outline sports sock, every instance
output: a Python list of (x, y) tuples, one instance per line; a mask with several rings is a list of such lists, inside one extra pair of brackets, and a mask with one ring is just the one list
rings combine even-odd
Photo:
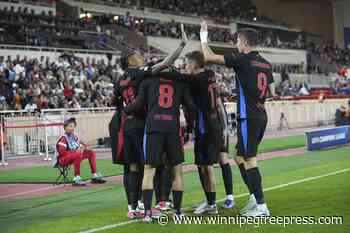
[(162, 174), (163, 167), (158, 167), (157, 166), (156, 171), (154, 179), (154, 188), (156, 200), (156, 203), (159, 203), (161, 200), (161, 194), (162, 184), (161, 180), (162, 180), (161, 174)]
[(208, 205), (215, 205), (216, 203), (216, 192), (207, 192), (208, 200)]
[(262, 185), (262, 180), (261, 175), (258, 168), (256, 167), (246, 170), (248, 180), (251, 184), (254, 195), (257, 202), (257, 204), (263, 204), (265, 203), (263, 194)]
[(132, 205), (131, 204), (129, 196), (128, 183), (129, 185), (129, 168), (126, 164), (124, 167), (123, 179), (123, 183), (126, 195), (128, 205)]
[(139, 172), (131, 171), (130, 170), (129, 177), (129, 182), (128, 187), (129, 193), (129, 197), (132, 208), (132, 210), (136, 210), (138, 203), (138, 186), (137, 188), (139, 174), (137, 173)]
[(248, 189), (250, 194), (253, 194), (253, 191), (251, 185), (248, 180), (247, 177), (247, 173), (243, 163), (241, 163), (240, 165), (239, 163), (239, 168), (241, 175), (242, 178)]
[(201, 167), (199, 166), (197, 167), (200, 180), (202, 187), (203, 190), (207, 201), (208, 201), (208, 198), (204, 182), (205, 182), (203, 174), (201, 170)]
[(174, 208), (176, 211), (176, 213), (181, 213), (181, 206), (183, 194), (183, 191), (173, 191), (172, 194), (173, 194)]
[(137, 191), (138, 195), (137, 199), (140, 200), (142, 199), (142, 188), (143, 172), (143, 167), (141, 166), (142, 167), (138, 169), (140, 169), (138, 173), (138, 180), (137, 189), (138, 187)]
[(172, 184), (172, 180), (171, 175), (169, 169), (165, 168), (162, 172), (162, 176), (161, 177), (162, 182), (161, 190), (162, 200), (167, 201), (169, 201), (170, 198), (169, 197), (171, 192)]
[(151, 210), (152, 200), (153, 191), (152, 189), (150, 190), (143, 190), (142, 192), (143, 196), (143, 200), (145, 209), (145, 215), (149, 215), (151, 214)]
[(222, 170), (222, 175), (224, 183), (224, 184), (226, 195), (232, 195), (233, 193), (233, 188), (232, 171), (229, 163), (225, 163), (227, 164), (220, 165)]

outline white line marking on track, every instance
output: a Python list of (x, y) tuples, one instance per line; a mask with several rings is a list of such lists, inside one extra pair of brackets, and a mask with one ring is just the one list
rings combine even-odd
[(10, 198), (18, 196), (27, 194), (32, 193), (43, 191), (49, 190), (51, 189), (60, 188), (57, 186), (58, 187), (54, 186), (48, 186), (46, 187), (40, 188), (33, 190), (20, 192), (6, 195), (0, 196), (0, 199), (3, 199)]
[[(350, 171), (350, 167), (346, 169), (340, 170), (333, 172), (317, 176), (310, 177), (298, 180), (283, 184), (274, 186), (264, 189), (265, 192), (274, 190), (286, 187), (293, 185), (302, 183), (319, 179), (326, 177), (343, 173)], [(92, 233), (110, 229), (119, 227), (142, 221), (139, 219), (137, 220), (131, 220), (118, 223), (114, 224), (112, 224), (101, 227), (88, 230), (79, 232), (80, 233)], [(250, 194), (248, 193), (242, 193), (244, 194), (235, 195), (235, 198), (239, 198), (242, 197), (247, 196)], [(192, 208), (188, 206), (182, 209), (186, 210)], [(226, 199), (219, 199), (221, 200), (217, 200), (217, 202), (222, 202)]]

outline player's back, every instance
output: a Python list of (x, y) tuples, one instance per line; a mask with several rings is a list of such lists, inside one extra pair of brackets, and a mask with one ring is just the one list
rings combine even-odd
[(273, 78), (272, 73), (271, 64), (267, 61), (257, 52), (251, 52), (247, 54), (240, 54), (236, 56), (229, 56), (225, 57), (226, 63), (229, 67), (233, 67), (236, 72), (236, 81), (237, 90), (239, 94), (238, 99), (238, 110), (239, 118), (257, 118), (266, 117), (266, 113), (263, 104), (264, 106), (265, 99), (268, 93), (268, 85), (273, 82)]
[[(128, 69), (122, 77), (118, 80), (116, 89), (117, 88), (116, 92), (122, 97), (124, 106), (127, 106), (133, 102), (137, 96), (137, 92), (141, 83), (144, 79), (150, 75), (150, 73), (144, 69)], [(125, 131), (133, 128), (144, 128), (144, 121), (146, 114), (144, 110), (139, 111), (132, 114), (126, 119), (125, 126)]]
[(195, 75), (192, 78), (188, 78), (191, 84), (191, 93), (195, 103), (198, 109), (203, 116), (204, 121), (207, 126), (218, 126), (218, 120), (219, 122), (218, 113), (218, 107), (217, 98), (219, 98), (218, 88), (215, 73), (211, 70), (206, 70), (202, 72)]
[(146, 127), (148, 132), (178, 132), (180, 128), (179, 115), (180, 117), (180, 108), (181, 104), (186, 104), (187, 100), (186, 99), (190, 98), (189, 88), (187, 84), (179, 80), (178, 77), (180, 74), (176, 72), (162, 72), (147, 80), (142, 84), (141, 88), (145, 93), (148, 113), (146, 121)]

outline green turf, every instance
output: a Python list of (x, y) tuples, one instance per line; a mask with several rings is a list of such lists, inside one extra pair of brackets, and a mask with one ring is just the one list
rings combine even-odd
[[(25, 168), (10, 171), (2, 172), (0, 170), (0, 183), (3, 182), (52, 182), (56, 179), (58, 175), (58, 171), (52, 167), (44, 166), (39, 167)], [(300, 147), (305, 146), (305, 140), (304, 136), (300, 135), (298, 136), (293, 136), (271, 139), (265, 139), (262, 143), (259, 150), (261, 152), (268, 152), (281, 150)], [(110, 176), (122, 174), (122, 166), (117, 165), (113, 165), (109, 159), (102, 160), (97, 160), (97, 165), (98, 169), (102, 172), (104, 176)], [(83, 179), (89, 179), (90, 175), (88, 161), (83, 161), (81, 171)], [(187, 163), (189, 164), (193, 163), (193, 150), (187, 150), (185, 158)], [(234, 150), (234, 145), (230, 144), (230, 151), (233, 152)]]
[[(0, 202), (0, 224), (2, 233), (17, 233), (21, 232), (32, 233), (60, 233), (77, 232), (84, 230), (122, 222), (127, 220), (125, 216), (126, 211), (125, 196), (122, 186), (109, 184), (100, 188), (84, 189), (84, 188), (44, 197), (20, 200)], [(288, 215), (319, 216), (340, 215), (344, 217), (344, 225), (291, 225), (284, 228), (278, 225), (266, 225), (258, 227), (250, 226), (242, 226), (208, 225), (202, 226), (196, 225), (171, 225), (164, 227), (154, 224), (150, 225), (143, 225), (136, 223), (105, 231), (109, 233), (116, 232), (125, 232), (129, 233), (146, 232), (158, 233), (163, 232), (231, 232), (267, 232), (271, 233), (284, 232), (320, 233), (337, 232), (349, 232), (350, 210), (350, 197), (347, 192), (350, 188), (350, 172), (344, 173), (273, 190), (265, 193), (265, 197), (268, 203), (272, 214), (280, 216)], [(350, 167), (350, 147), (345, 147), (327, 151), (309, 152), (304, 155), (277, 158), (261, 161), (260, 165), (263, 176), (263, 183), (265, 188), (287, 183), (313, 176), (318, 176)], [(184, 207), (203, 200), (203, 196), (196, 172), (185, 173), (185, 186)], [(245, 193), (246, 189), (240, 178), (237, 167), (234, 167), (234, 191), (236, 195)], [(236, 198), (237, 207), (232, 210), (220, 210), (222, 215), (235, 216), (244, 204), (246, 197)], [(224, 193), (220, 170), (216, 168), (218, 199), (224, 197)]]

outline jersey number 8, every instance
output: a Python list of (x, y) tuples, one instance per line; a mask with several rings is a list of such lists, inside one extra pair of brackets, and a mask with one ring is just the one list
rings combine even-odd
[(160, 107), (164, 108), (168, 108), (172, 107), (173, 103), (173, 98), (174, 90), (172, 86), (168, 84), (161, 84), (159, 87), (159, 97), (158, 102)]

